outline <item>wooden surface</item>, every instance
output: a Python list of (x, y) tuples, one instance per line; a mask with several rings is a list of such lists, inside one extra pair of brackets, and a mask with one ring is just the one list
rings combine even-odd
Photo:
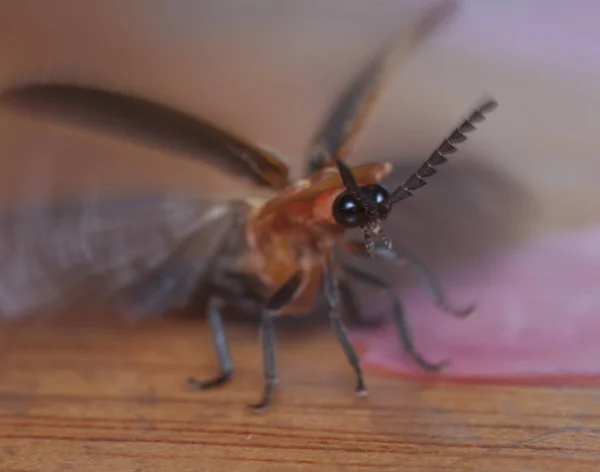
[(592, 387), (521, 387), (422, 382), (385, 377), (368, 371), (369, 397), (357, 400), (352, 392), (354, 378), (329, 330), (283, 332), (279, 339), (280, 392), (273, 408), (261, 415), (252, 414), (243, 407), (257, 400), (261, 390), (261, 357), (254, 327), (237, 325), (230, 328), (230, 340), (239, 371), (232, 384), (210, 393), (186, 391), (185, 380), (189, 375), (210, 376), (215, 372), (214, 355), (203, 320), (174, 319), (136, 327), (72, 328), (18, 327), (2, 330), (0, 385), (0, 470), (4, 472), (51, 471), (169, 471), (363, 471), (378, 470), (425, 471), (596, 471), (600, 466), (600, 389)]

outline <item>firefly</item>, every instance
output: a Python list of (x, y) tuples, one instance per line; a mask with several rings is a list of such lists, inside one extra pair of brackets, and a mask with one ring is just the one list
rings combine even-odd
[[(0, 312), (7, 317), (67, 300), (67, 294), (80, 289), (82, 281), (91, 281), (95, 289), (111, 294), (151, 287), (144, 301), (154, 309), (164, 300), (169, 305), (185, 302), (201, 294), (207, 299), (206, 309), (214, 340), (219, 370), (213, 379), (188, 379), (190, 388), (205, 390), (228, 384), (235, 373), (222, 316), (225, 307), (250, 308), (260, 314), (260, 330), (264, 362), (264, 386), (260, 401), (249, 406), (258, 411), (271, 405), (277, 379), (275, 319), (309, 312), (319, 297), (324, 298), (331, 326), (355, 374), (355, 394), (363, 397), (367, 392), (359, 357), (350, 340), (340, 313), (343, 307), (358, 317), (358, 307), (349, 283), (357, 282), (386, 291), (393, 303), (392, 317), (403, 349), (416, 365), (428, 372), (437, 372), (448, 363), (429, 363), (414, 346), (401, 302), (388, 281), (345, 259), (347, 255), (393, 263), (404, 260), (423, 277), (438, 306), (454, 316), (467, 316), (475, 307), (458, 309), (449, 305), (435, 276), (412, 256), (398, 249), (385, 233), (384, 224), (396, 204), (426, 185), (427, 181), (496, 105), (494, 99), (483, 99), (441, 143), (416, 171), (390, 192), (382, 182), (393, 167), (384, 161), (351, 167), (345, 162), (350, 145), (366, 122), (394, 66), (428, 36), (455, 10), (456, 1), (443, 1), (428, 10), (393, 43), (372, 57), (335, 103), (308, 153), (306, 176), (292, 182), (288, 167), (280, 156), (222, 129), (151, 102), (116, 92), (66, 84), (30, 85), (5, 93), (0, 102), (46, 110), (54, 104), (67, 109), (76, 103), (100, 113), (115, 104), (134, 113), (139, 121), (159, 116), (152, 126), (177, 126), (188, 131), (196, 139), (228, 152), (230, 158), (217, 162), (228, 170), (250, 176), (271, 190), (272, 195), (261, 199), (237, 199), (202, 211), (192, 203), (168, 199), (155, 202), (150, 212), (148, 203), (106, 209), (90, 202), (51, 214), (43, 209), (13, 221), (14, 250), (10, 260), (5, 261), (0, 284)], [(217, 220), (225, 221), (224, 228), (209, 249), (201, 233)], [(163, 223), (161, 231), (141, 220), (141, 214)], [(354, 229), (363, 233), (360, 241), (346, 237)], [(208, 255), (200, 260), (195, 257), (202, 248)]]

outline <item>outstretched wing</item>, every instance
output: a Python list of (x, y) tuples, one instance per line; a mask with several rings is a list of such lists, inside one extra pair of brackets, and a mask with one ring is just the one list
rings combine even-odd
[(310, 149), (308, 159), (308, 172), (311, 173), (330, 165), (334, 165), (334, 158), (344, 159), (352, 143), (356, 138), (371, 114), (379, 97), (384, 89), (391, 72), (399, 63), (405, 59), (452, 15), (457, 9), (458, 0), (442, 0), (434, 6), (427, 9), (423, 15), (388, 46), (381, 51), (367, 64), (350, 84), (334, 104), (330, 114), (321, 127)]
[(159, 195), (134, 198), (92, 198), (69, 205), (30, 204), (2, 217), (0, 221), (0, 315), (8, 319), (36, 313), (54, 313), (80, 302), (84, 311), (92, 312), (96, 304), (109, 303), (128, 307), (127, 315), (143, 316), (150, 313), (159, 314), (185, 303), (194, 292), (220, 239), (228, 228), (223, 223), (230, 214), (230, 207), (201, 201), (176, 199)]
[(253, 183), (278, 189), (285, 188), (289, 183), (289, 168), (282, 158), (276, 153), (252, 144), (246, 140), (198, 118), (152, 101), (118, 92), (69, 84), (44, 83), (20, 86), (6, 91), (0, 95), (0, 106), (18, 112), (65, 122), (76, 127), (85, 127), (148, 145), (161, 147), (191, 158), (200, 159), (233, 175), (250, 179)]

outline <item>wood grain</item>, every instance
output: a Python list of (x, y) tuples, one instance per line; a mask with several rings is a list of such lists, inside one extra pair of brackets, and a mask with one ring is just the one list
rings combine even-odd
[(102, 471), (135, 472), (174, 471), (366, 471), (377, 470), (428, 471), (595, 471), (600, 457), (600, 396), (598, 387), (495, 386), (413, 381), (366, 373), (370, 395), (364, 399), (354, 398), (352, 373), (327, 326), (316, 329), (295, 328), (279, 331), (280, 390), (274, 407), (258, 416), (243, 407), (257, 400), (261, 390), (261, 357), (254, 327), (242, 325), (230, 326), (230, 339), (238, 370), (233, 383), (214, 392), (190, 392), (184, 382), (189, 375), (210, 376), (216, 371), (209, 333), (202, 320), (172, 318), (140, 326), (14, 326), (3, 330), (0, 363), (0, 470), (5, 472)]

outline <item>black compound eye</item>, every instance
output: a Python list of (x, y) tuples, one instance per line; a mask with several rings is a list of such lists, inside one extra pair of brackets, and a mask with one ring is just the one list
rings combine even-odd
[(337, 224), (345, 228), (354, 228), (363, 224), (364, 217), (364, 213), (363, 209), (355, 198), (347, 192), (342, 192), (335, 200), (333, 204), (333, 216)]
[(368, 194), (371, 199), (375, 201), (378, 205), (384, 202), (388, 197), (389, 193), (385, 186), (376, 184), (371, 184), (363, 187), (363, 191)]
[(376, 184), (371, 184), (363, 187), (363, 192), (368, 195), (369, 199), (377, 204), (378, 211), (382, 216), (387, 213), (388, 209), (384, 203), (389, 196), (389, 192), (385, 186)]

